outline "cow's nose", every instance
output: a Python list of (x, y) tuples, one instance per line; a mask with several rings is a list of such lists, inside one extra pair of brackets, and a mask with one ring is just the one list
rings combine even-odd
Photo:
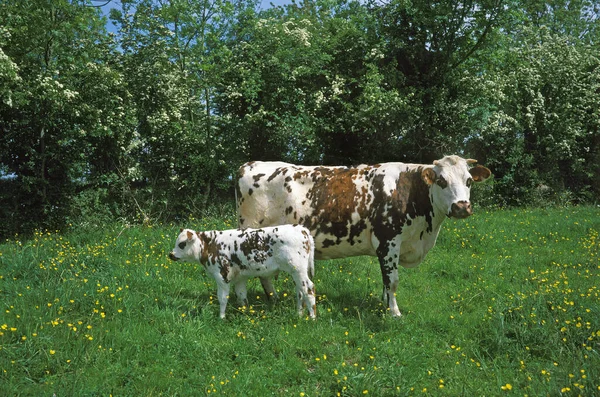
[(175, 252), (170, 252), (169, 257), (171, 260), (176, 261), (180, 259), (176, 257), (174, 253)]
[(468, 217), (472, 214), (472, 210), (471, 205), (469, 201), (465, 201), (463, 200), (452, 204), (451, 209), (450, 216), (456, 218), (463, 219)]

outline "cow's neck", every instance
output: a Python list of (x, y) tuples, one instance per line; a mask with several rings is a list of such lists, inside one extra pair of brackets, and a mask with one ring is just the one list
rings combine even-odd
[(430, 194), (430, 200), (432, 204), (432, 210), (433, 214), (432, 219), (432, 230), (433, 228), (432, 234), (436, 235), (438, 234), (442, 224), (445, 220), (447, 217), (446, 213), (441, 209), (436, 206), (432, 196)]

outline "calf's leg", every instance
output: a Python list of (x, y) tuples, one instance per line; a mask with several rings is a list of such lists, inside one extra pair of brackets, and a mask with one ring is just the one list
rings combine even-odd
[(243, 279), (245, 280), (241, 280), (234, 285), (235, 290), (238, 300), (239, 304), (243, 306), (248, 306), (247, 293), (247, 283), (246, 285), (247, 280)]
[(225, 318), (225, 312), (229, 295), (230, 287), (228, 283), (223, 282), (221, 283), (217, 282), (217, 294), (220, 306), (220, 318), (223, 319)]
[(296, 272), (292, 275), (296, 285), (297, 310), (300, 317), (302, 317), (303, 313), (303, 304), (307, 306), (308, 311), (311, 318), (316, 318), (316, 301), (315, 294), (314, 285), (308, 277), (307, 271), (304, 271), (303, 274)]
[(266, 296), (268, 300), (274, 300), (274, 301), (278, 300), (278, 296), (269, 277), (260, 277), (260, 281)]

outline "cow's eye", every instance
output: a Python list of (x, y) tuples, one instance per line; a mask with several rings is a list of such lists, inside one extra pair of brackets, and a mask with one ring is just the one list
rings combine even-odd
[(440, 176), (436, 182), (442, 189), (447, 187), (448, 183), (444, 178)]
[(470, 188), (473, 182), (473, 179), (472, 178), (468, 178), (466, 182), (466, 186), (469, 188)]
[(186, 242), (182, 242), (178, 244), (179, 248), (183, 250), (185, 248), (186, 244)]

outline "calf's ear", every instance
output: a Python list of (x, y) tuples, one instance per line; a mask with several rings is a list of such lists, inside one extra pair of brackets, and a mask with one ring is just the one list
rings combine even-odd
[(475, 182), (480, 182), (484, 181), (490, 177), (491, 173), (491, 171), (487, 168), (483, 166), (477, 165), (469, 170), (470, 173), (472, 177)]
[(188, 230), (187, 233), (188, 242), (189, 240), (190, 242), (193, 238), (193, 234), (192, 232)]
[(426, 168), (422, 171), (421, 176), (424, 182), (429, 186), (430, 186), (434, 183), (436, 178), (436, 174), (434, 170), (430, 168)]

